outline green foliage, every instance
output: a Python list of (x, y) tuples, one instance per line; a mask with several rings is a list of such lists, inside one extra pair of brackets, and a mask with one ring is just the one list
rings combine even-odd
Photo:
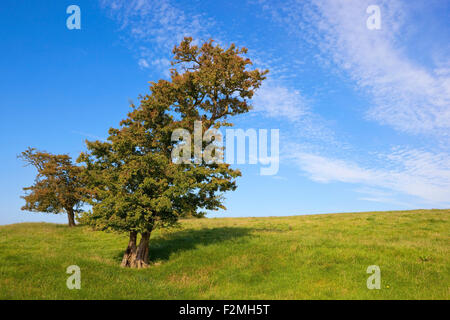
[(179, 142), (171, 140), (173, 130), (181, 128), (193, 130), (195, 121), (202, 121), (203, 131), (225, 125), (232, 125), (226, 119), (231, 116), (248, 112), (251, 107), (249, 100), (264, 79), (267, 71), (247, 70), (252, 61), (243, 57), (247, 50), (236, 48), (233, 44), (226, 50), (210, 41), (199, 47), (192, 44), (192, 38), (185, 38), (173, 51), (174, 55), (171, 72), (171, 81), (161, 80), (151, 83), (149, 95), (142, 96), (138, 107), (134, 106), (126, 119), (122, 121), (119, 129), (110, 128), (108, 142), (95, 141), (87, 143), (88, 152), (81, 154), (78, 161), (85, 163), (93, 195), (89, 201), (93, 210), (84, 215), (83, 221), (99, 229), (141, 233), (150, 232), (157, 227), (167, 227), (173, 225), (182, 217), (203, 215), (206, 210), (216, 210), (223, 207), (223, 192), (236, 189), (235, 177), (241, 176), (239, 170), (234, 170), (226, 163), (197, 163), (192, 156), (191, 163), (178, 164), (172, 163), (171, 152)]
[(29, 148), (20, 154), (19, 158), (23, 160), (29, 165), (33, 165), (38, 170), (34, 185), (22, 189), (28, 193), (23, 197), (26, 202), (22, 210), (41, 212), (56, 213), (67, 212), (69, 216), (69, 224), (74, 224), (73, 216), (75, 212), (78, 212), (88, 192), (83, 174), (84, 168), (76, 165), (72, 163), (72, 159), (67, 155), (55, 155), (32, 148)]

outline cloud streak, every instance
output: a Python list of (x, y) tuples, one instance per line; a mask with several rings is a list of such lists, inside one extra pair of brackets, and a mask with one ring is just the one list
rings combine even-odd
[(186, 36), (191, 36), (195, 39), (202, 39), (207, 40), (210, 36), (209, 30), (214, 26), (214, 21), (203, 14), (194, 12), (187, 12), (186, 9), (178, 7), (173, 1), (167, 0), (154, 1), (138, 0), (100, 0), (101, 7), (106, 10), (111, 17), (118, 22), (120, 26), (120, 30), (126, 33), (123, 39), (137, 54), (140, 67), (148, 68), (151, 65), (156, 67), (159, 71), (166, 72), (168, 67), (166, 63), (161, 63), (167, 60), (168, 54), (173, 48), (177, 44)]
[[(423, 134), (442, 144), (426, 147), (431, 150), (440, 148), (447, 151), (429, 151), (407, 147), (398, 147), (388, 151), (372, 154), (359, 150), (357, 154), (347, 154), (341, 150), (332, 151), (329, 145), (313, 148), (297, 143), (289, 144), (283, 153), (310, 179), (319, 183), (338, 182), (359, 185), (372, 190), (369, 196), (361, 197), (360, 200), (390, 203), (405, 205), (397, 197), (408, 196), (423, 204), (445, 206), (450, 205), (450, 156), (448, 152), (448, 141), (450, 130), (450, 73), (448, 67), (428, 65), (415, 61), (405, 44), (405, 24), (411, 25), (407, 4), (395, 0), (385, 1), (347, 0), (325, 1), (321, 0), (285, 2), (281, 5), (273, 1), (259, 0), (262, 10), (270, 14), (272, 20), (282, 26), (292, 35), (307, 43), (320, 53), (315, 58), (331, 75), (350, 78), (358, 91), (366, 96), (368, 101), (362, 110), (366, 118), (391, 127), (400, 132), (417, 135)], [(367, 7), (375, 3), (381, 7), (382, 29), (378, 30), (367, 30), (366, 21), (369, 16), (366, 12)], [(296, 119), (296, 113), (285, 105), (277, 116), (292, 113), (291, 119)], [(307, 117), (311, 109), (300, 108)], [(277, 115), (274, 111), (270, 108), (268, 114)]]
[[(291, 160), (314, 181), (321, 183), (342, 182), (381, 188), (406, 195), (412, 196), (424, 203), (444, 205), (450, 205), (450, 163), (448, 154), (436, 153), (413, 149), (402, 149), (398, 148), (387, 154), (380, 153), (376, 155), (379, 161), (384, 162), (384, 167), (372, 166), (363, 166), (350, 160), (340, 159), (304, 152), (299, 149), (291, 153)], [(380, 191), (378, 191), (377, 199), (380, 199)]]
[(330, 61), (353, 80), (357, 87), (370, 95), (372, 102), (366, 113), (367, 118), (389, 125), (399, 131), (416, 134), (434, 134), (448, 137), (450, 126), (450, 74), (447, 68), (433, 68), (416, 62), (405, 53), (405, 48), (401, 46), (405, 22), (413, 23), (408, 20), (408, 7), (404, 3), (394, 0), (376, 2), (381, 8), (382, 30), (368, 30), (365, 23), (369, 16), (365, 10), (374, 2), (366, 0), (340, 0), (332, 1), (314, 0), (309, 2), (301, 1), (291, 1), (278, 8), (273, 2), (261, 1), (264, 9), (270, 12), (275, 20), (289, 27), (290, 31), (296, 33), (321, 50), (321, 61)]
[(283, 86), (270, 81), (269, 83), (264, 83), (262, 87), (257, 91), (253, 100), (254, 104), (256, 107), (255, 111), (263, 113), (266, 117), (283, 118), (293, 121), (298, 121), (303, 117), (310, 113), (310, 111), (305, 98), (301, 94), (298, 90), (291, 90)]

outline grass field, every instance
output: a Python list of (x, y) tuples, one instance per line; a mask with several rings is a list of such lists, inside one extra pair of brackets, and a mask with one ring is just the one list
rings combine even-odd
[[(0, 299), (450, 299), (450, 267), (449, 250), (450, 240), (450, 210), (418, 210), (414, 211), (336, 214), (261, 218), (231, 218), (188, 220), (182, 221), (180, 229), (167, 232), (153, 232), (150, 245), (151, 268), (141, 270), (122, 269), (118, 266), (127, 243), (126, 235), (91, 231), (88, 227), (81, 226), (71, 229), (63, 225), (40, 223), (26, 223), (0, 227)], [(66, 286), (66, 267), (77, 264), (81, 269), (81, 290), (69, 290)], [(366, 286), (367, 275), (366, 270), (369, 265), (378, 265), (381, 270), (381, 290), (368, 290)]]

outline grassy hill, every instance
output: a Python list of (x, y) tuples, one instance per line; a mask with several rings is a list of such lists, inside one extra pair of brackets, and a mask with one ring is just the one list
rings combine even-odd
[[(152, 234), (150, 249), (151, 267), (144, 270), (121, 269), (119, 265), (127, 242), (126, 235), (90, 231), (87, 227), (69, 228), (63, 225), (40, 223), (26, 223), (0, 227), (0, 299), (420, 299), (450, 299), (450, 236), (450, 210), (418, 210), (401, 212), (379, 212), (260, 218), (233, 218), (184, 220), (181, 229), (164, 232), (159, 231)], [(78, 265), (81, 269), (82, 290), (67, 290), (65, 269), (70, 265)], [(369, 265), (378, 265), (381, 269), (381, 290), (368, 290), (366, 286), (367, 275), (366, 270)]]

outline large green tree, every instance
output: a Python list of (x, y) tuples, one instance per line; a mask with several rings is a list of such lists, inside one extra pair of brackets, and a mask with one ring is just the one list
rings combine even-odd
[(25, 205), (20, 209), (34, 212), (61, 213), (67, 213), (69, 227), (75, 226), (75, 213), (79, 212), (84, 199), (88, 193), (86, 186), (83, 172), (84, 168), (73, 164), (71, 157), (67, 155), (56, 155), (46, 152), (37, 150), (32, 147), (21, 153), (18, 157), (36, 168), (38, 173), (36, 177), (35, 182), (32, 186), (23, 188), (26, 193), (22, 198), (26, 201)]
[[(149, 238), (155, 228), (172, 226), (181, 217), (188, 215), (203, 215), (205, 210), (216, 210), (223, 207), (223, 192), (236, 189), (235, 179), (241, 173), (221, 161), (199, 161), (198, 152), (196, 157), (184, 153), (182, 162), (172, 160), (172, 150), (187, 141), (172, 141), (172, 133), (177, 129), (182, 128), (193, 131), (195, 122), (197, 127), (201, 120), (201, 131), (233, 125), (226, 121), (228, 117), (248, 112), (251, 107), (249, 101), (268, 73), (251, 67), (252, 63), (245, 55), (248, 50), (232, 45), (225, 50), (211, 40), (199, 46), (194, 45), (191, 38), (185, 38), (180, 45), (174, 47), (170, 80), (160, 80), (150, 84), (150, 94), (140, 97), (140, 106), (131, 105), (133, 109), (118, 129), (110, 128), (107, 142), (95, 141), (87, 142), (88, 152), (80, 154), (79, 161), (85, 163), (94, 195), (91, 200), (92, 210), (84, 214), (83, 221), (99, 229), (129, 232), (129, 242), (122, 261), (121, 266), (140, 268), (148, 266)], [(200, 152), (204, 152), (207, 142), (203, 142)], [(194, 143), (188, 143), (194, 152)], [(137, 239), (140, 234), (140, 242), (137, 246)]]

